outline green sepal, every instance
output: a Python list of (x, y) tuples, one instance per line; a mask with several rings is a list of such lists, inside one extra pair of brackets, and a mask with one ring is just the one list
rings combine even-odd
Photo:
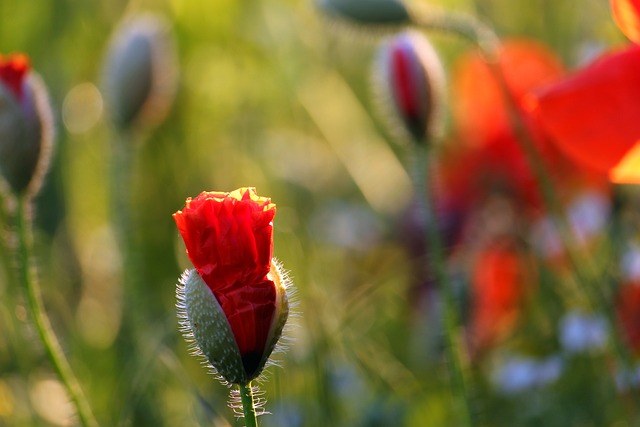
[(231, 384), (246, 384), (249, 380), (246, 376), (237, 344), (224, 312), (212, 292), (200, 276), (196, 269), (192, 269), (183, 276), (182, 296), (178, 290), (179, 308), (184, 309), (183, 318), (183, 331), (188, 338), (193, 338), (198, 349), (222, 378)]

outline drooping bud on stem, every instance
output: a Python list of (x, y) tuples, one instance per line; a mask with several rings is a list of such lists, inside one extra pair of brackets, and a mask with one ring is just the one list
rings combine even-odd
[(177, 80), (176, 52), (174, 43), (171, 37), (168, 24), (158, 16), (147, 14), (129, 18), (123, 22), (112, 38), (106, 58), (103, 83), (107, 104), (112, 120), (116, 127), (124, 129), (138, 123), (149, 125), (157, 124), (164, 119), (174, 98)]
[(5, 57), (0, 56), (0, 172), (12, 191), (17, 195), (35, 195), (41, 186), (44, 175), (48, 169), (53, 141), (53, 126), (52, 115), (47, 92), (43, 82), (37, 74), (31, 71), (28, 58), (20, 53)]
[(390, 39), (381, 46), (376, 65), (375, 84), (379, 94), (381, 109), (384, 115), (390, 117), (393, 124), (400, 122), (401, 127), (414, 141), (424, 142), (435, 132), (439, 119), (443, 95), (444, 75), (440, 61), (435, 51), (427, 39), (419, 33), (414, 31), (406, 31)]
[(380, 26), (391, 25), (396, 26), (409, 24), (411, 20), (409, 12), (405, 4), (399, 0), (318, 0), (318, 4), (324, 11), (327, 15), (352, 23), (362, 25)]

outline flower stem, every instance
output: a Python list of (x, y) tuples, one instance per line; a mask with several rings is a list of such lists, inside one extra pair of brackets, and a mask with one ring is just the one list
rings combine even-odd
[(255, 407), (254, 403), (253, 390), (252, 392), (251, 382), (244, 385), (239, 384), (239, 389), (246, 427), (257, 427), (257, 423)]
[(449, 373), (455, 400), (455, 411), (461, 419), (461, 425), (468, 427), (473, 426), (472, 408), (467, 378), (463, 368), (464, 349), (462, 339), (462, 332), (456, 307), (453, 285), (446, 271), (444, 250), (441, 233), (438, 224), (434, 200), (431, 189), (430, 168), (431, 159), (429, 155), (428, 142), (415, 143), (414, 183), (419, 204), (424, 213), (425, 221), (425, 237), (430, 264), (431, 272), (434, 276), (437, 288), (443, 300), (443, 318), (445, 330), (445, 348), (448, 364)]
[(97, 427), (98, 424), (93, 415), (90, 407), (68, 362), (65, 357), (56, 335), (51, 327), (49, 319), (45, 311), (40, 290), (32, 263), (32, 237), (31, 224), (29, 218), (29, 199), (25, 196), (18, 196), (17, 201), (17, 209), (16, 213), (17, 219), (18, 246), (17, 250), (18, 260), (18, 274), (21, 284), (25, 291), (26, 298), (30, 313), (39, 337), (43, 345), (47, 355), (55, 370), (60, 380), (65, 386), (74, 405), (81, 423), (85, 427)]

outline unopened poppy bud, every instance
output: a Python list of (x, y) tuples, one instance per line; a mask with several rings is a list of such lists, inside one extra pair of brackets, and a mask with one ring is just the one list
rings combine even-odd
[(139, 122), (149, 125), (156, 124), (164, 119), (174, 98), (177, 76), (175, 47), (166, 22), (158, 17), (149, 14), (134, 17), (125, 21), (116, 32), (110, 44), (105, 63), (104, 80), (105, 97), (113, 123), (121, 130)]
[(385, 116), (391, 117), (393, 121), (401, 123), (401, 128), (405, 130), (415, 142), (424, 142), (436, 131), (435, 127), (439, 122), (439, 118), (443, 95), (444, 72), (436, 52), (426, 38), (419, 33), (412, 31), (408, 31), (395, 36), (381, 46), (376, 66), (375, 84), (378, 90), (381, 107)]
[(404, 25), (411, 23), (411, 18), (408, 10), (404, 3), (398, 0), (319, 0), (318, 3), (325, 13), (333, 17), (357, 24), (366, 25)]
[(33, 195), (39, 190), (44, 175), (48, 169), (53, 138), (52, 114), (46, 89), (41, 79), (30, 68), (28, 58), (20, 53), (4, 58), (0, 55), (0, 172), (12, 191), (19, 195), (26, 194)]
[(261, 373), (282, 334), (289, 312), (286, 278), (281, 269), (272, 259), (272, 220), (275, 214), (275, 205), (267, 198), (257, 196), (253, 188), (243, 188), (230, 193), (204, 192), (194, 199), (188, 199), (184, 209), (173, 215), (185, 243), (189, 257), (196, 268), (185, 273), (178, 288), (178, 308), (183, 334), (194, 342), (196, 352), (203, 355), (219, 375), (228, 383), (246, 385)]

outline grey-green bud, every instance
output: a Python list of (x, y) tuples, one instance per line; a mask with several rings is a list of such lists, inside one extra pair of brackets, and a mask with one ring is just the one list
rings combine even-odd
[(398, 0), (318, 0), (318, 4), (328, 15), (358, 24), (367, 25), (405, 25), (411, 23), (411, 16), (405, 4)]
[(34, 195), (40, 189), (44, 176), (48, 170), (53, 139), (53, 120), (46, 87), (37, 74), (29, 70), (28, 60), (22, 55), (13, 55), (5, 62), (0, 56), (0, 172), (13, 193), (17, 195)]
[(177, 80), (177, 74), (175, 46), (169, 30), (169, 25), (158, 16), (147, 14), (132, 17), (124, 21), (115, 33), (110, 44), (105, 62), (103, 87), (108, 110), (114, 124), (121, 130), (138, 123), (153, 125), (164, 119), (174, 98)]

